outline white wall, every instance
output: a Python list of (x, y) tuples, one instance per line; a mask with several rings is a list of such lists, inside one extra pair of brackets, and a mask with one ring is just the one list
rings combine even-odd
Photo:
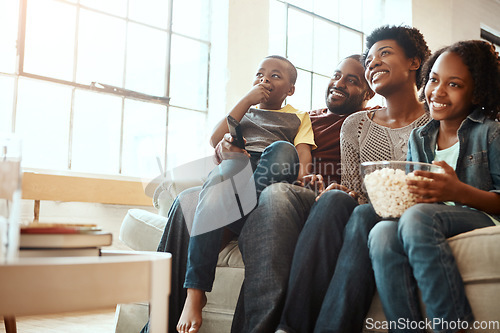
[(227, 66), (228, 56), (227, 50), (228, 44), (228, 24), (229, 22), (228, 7), (229, 0), (210, 1), (212, 6), (211, 40), (210, 68), (209, 89), (209, 112), (207, 121), (208, 125), (206, 142), (208, 142), (212, 129), (215, 124), (223, 115), (226, 109), (227, 101), (227, 97), (226, 86), (228, 82), (228, 70)]
[(249, 1), (233, 0), (229, 0), (229, 9), (228, 56), (229, 81), (227, 86), (228, 98), (228, 111), (251, 87), (256, 68), (261, 59), (268, 55), (268, 32), (269, 28), (268, 17), (269, 5), (268, 0), (253, 0)]
[(394, 25), (405, 24), (417, 27), (424, 35), (432, 51), (460, 40), (473, 39), (480, 39), (480, 27), (487, 27), (494, 32), (500, 33), (500, 0), (477, 0), (473, 1), (467, 0), (371, 0), (364, 2), (364, 13), (363, 33), (367, 34), (380, 25), (387, 24)]
[(256, 67), (262, 58), (268, 55), (268, 35), (269, 25), (268, 21), (269, 5), (269, 0), (214, 0), (213, 5), (212, 21), (218, 24), (212, 24), (212, 49), (211, 58), (210, 101), (208, 123), (210, 130), (225, 116), (238, 101), (251, 87), (252, 81)]
[(268, 36), (269, 24), (268, 20), (269, 4), (269, 0), (229, 0), (229, 21), (227, 53), (228, 82), (226, 86), (227, 98), (226, 112), (230, 111), (232, 107), (251, 87), (256, 68), (262, 58), (268, 55)]
[(482, 26), (487, 26), (495, 31), (500, 31), (500, 1), (496, 0), (478, 0), (474, 1), (466, 0), (413, 0), (412, 11), (412, 24), (421, 30), (425, 37), (431, 50), (435, 51), (440, 48), (460, 40), (475, 39), (480, 39), (480, 30)]

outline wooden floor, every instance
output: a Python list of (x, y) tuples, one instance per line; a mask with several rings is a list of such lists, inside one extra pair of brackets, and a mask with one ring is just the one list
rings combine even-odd
[[(85, 332), (100, 333), (113, 333), (115, 328), (114, 318), (115, 314), (115, 308), (102, 310), (76, 313), (68, 313), (56, 315), (36, 316), (29, 316), (16, 318), (18, 333), (81, 333)], [(5, 333), (5, 328), (3, 318), (0, 322), (0, 332)]]

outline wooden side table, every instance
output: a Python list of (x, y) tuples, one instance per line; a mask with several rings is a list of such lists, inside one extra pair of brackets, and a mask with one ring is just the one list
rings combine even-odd
[(7, 317), (27, 315), (39, 315), (106, 308), (117, 304), (150, 301), (150, 333), (166, 332), (168, 325), (168, 297), (170, 293), (171, 265), (171, 257), (170, 253), (130, 251), (102, 251), (102, 257), (31, 258), (20, 258), (13, 263), (0, 264), (0, 315)]

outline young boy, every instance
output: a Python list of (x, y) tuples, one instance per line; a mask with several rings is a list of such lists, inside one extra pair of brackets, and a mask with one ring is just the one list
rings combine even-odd
[[(252, 185), (258, 195), (268, 185), (281, 181), (292, 182), (305, 176), (311, 163), (311, 148), (315, 148), (311, 124), (308, 113), (299, 111), (288, 105), (282, 107), (283, 101), (294, 93), (297, 71), (290, 61), (280, 56), (268, 56), (260, 64), (253, 83), (253, 87), (235, 106), (229, 114), (241, 124), (242, 133), (245, 138), (245, 150), (234, 147), (234, 151), (248, 158), (254, 171)], [(210, 175), (201, 192), (193, 223), (193, 229), (198, 231), (195, 236), (192, 230), (188, 252), (188, 263), (184, 286), (187, 290), (187, 298), (177, 328), (178, 332), (198, 332), (202, 321), (202, 309), (206, 302), (205, 292), (211, 290), (213, 283), (218, 254), (221, 245), (224, 228), (212, 228), (222, 221), (236, 222), (227, 225), (227, 229), (238, 234), (244, 223), (244, 213), (248, 213), (244, 202), (238, 203), (241, 215), (231, 221), (229, 197), (233, 195), (234, 182), (232, 178), (241, 168), (241, 158), (224, 160)], [(228, 131), (225, 117), (216, 127), (211, 138), (211, 142), (214, 147)], [(231, 178), (233, 188), (222, 192), (215, 189)], [(257, 203), (254, 199), (251, 209)], [(210, 230), (202, 233), (198, 230)], [(247, 193), (242, 197), (249, 197)], [(242, 194), (238, 191), (241, 199)]]

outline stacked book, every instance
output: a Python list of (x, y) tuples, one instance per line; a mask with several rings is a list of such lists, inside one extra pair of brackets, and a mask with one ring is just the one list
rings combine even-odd
[(20, 257), (42, 257), (55, 256), (59, 257), (76, 256), (99, 256), (101, 247), (112, 245), (112, 234), (108, 232), (103, 232), (97, 225), (85, 224), (60, 224), (38, 223), (34, 223), (21, 228), (20, 243)]

